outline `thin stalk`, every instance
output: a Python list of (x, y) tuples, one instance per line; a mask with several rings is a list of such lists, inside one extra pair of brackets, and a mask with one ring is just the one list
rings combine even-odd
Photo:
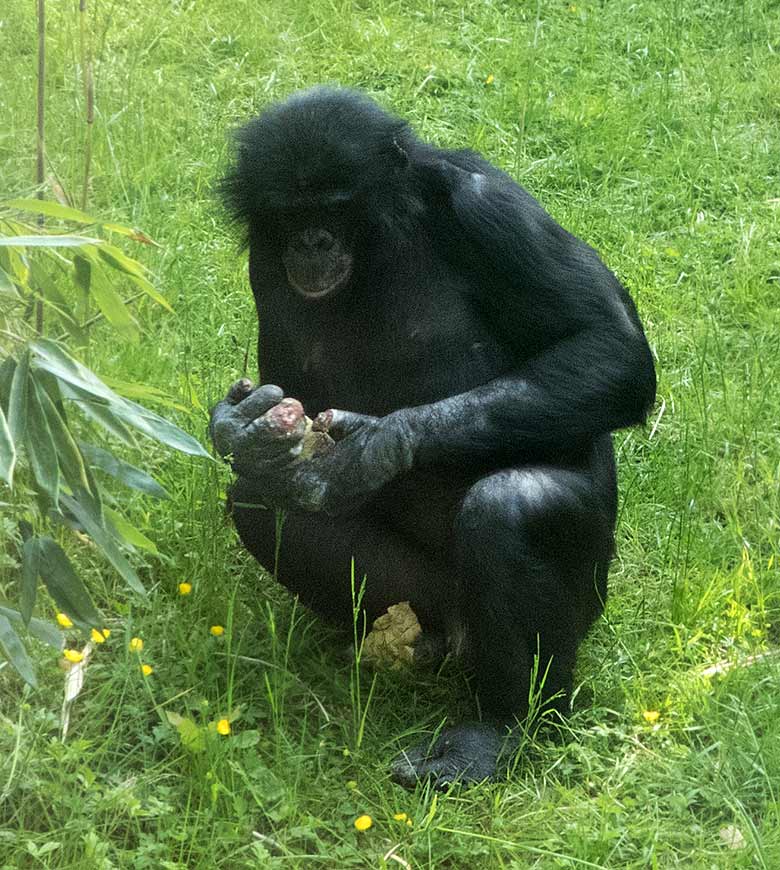
[[(43, 199), (43, 187), (45, 175), (45, 143), (44, 132), (45, 110), (45, 71), (46, 63), (45, 40), (45, 0), (38, 0), (37, 6), (38, 32), (38, 70), (37, 93), (37, 158), (36, 181), (38, 191), (37, 195), (39, 199)], [(38, 300), (35, 305), (35, 328), (38, 335), (43, 334), (44, 318), (43, 300)], [(41, 214), (37, 220), (41, 227), (44, 223), (44, 218)]]

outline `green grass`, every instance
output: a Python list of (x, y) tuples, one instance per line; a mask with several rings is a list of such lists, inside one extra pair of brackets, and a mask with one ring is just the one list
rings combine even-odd
[[(780, 634), (778, 503), (780, 392), (780, 184), (780, 6), (771, 0), (677, 0), (589, 2), (339, 0), (140, 2), (90, 4), (98, 58), (92, 211), (136, 224), (162, 245), (140, 251), (176, 308), (175, 317), (141, 309), (142, 343), (121, 345), (108, 330), (96, 332), (88, 359), (103, 375), (160, 386), (190, 409), (178, 422), (202, 435), (208, 407), (234, 378), (250, 370), (255, 327), (245, 265), (211, 191), (227, 153), (227, 131), (269, 101), (319, 80), (360, 86), (443, 146), (473, 146), (516, 176), (563, 224), (598, 248), (634, 294), (659, 365), (659, 404), (646, 430), (619, 435), (622, 507), (608, 611), (581, 652), (575, 708), (564, 740), (529, 739), (510, 781), (446, 795), (398, 790), (387, 779), (388, 759), (423, 732), (469, 709), (463, 678), (454, 668), (435, 678), (359, 673), (343, 655), (344, 639), (293, 604), (240, 550), (219, 503), (227, 477), (214, 467), (154, 450), (132, 458), (153, 468), (174, 498), (160, 505), (133, 499), (129, 513), (164, 553), (143, 571), (153, 604), (140, 608), (86, 547), (75, 551), (114, 632), (91, 666), (65, 742), (58, 740), (62, 675), (50, 653), (39, 651), (40, 691), (24, 689), (8, 667), (0, 671), (0, 868), (404, 867), (450, 868), (779, 867), (780, 859), (780, 658), (747, 659), (779, 648)], [(34, 174), (35, 26), (33, 3), (5, 3), (0, 12), (0, 196), (28, 194)], [(77, 4), (49, 3), (47, 144), (50, 166), (66, 188), (77, 192), (83, 172), (83, 99), (79, 81)], [(231, 737), (209, 734), (203, 753), (189, 753), (161, 717), (167, 710), (205, 723), (235, 712)], [(14, 551), (0, 551), (0, 593), (15, 595)], [(141, 635), (154, 674), (144, 681), (126, 641)], [(355, 832), (353, 819), (366, 812), (375, 820), (369, 832)], [(724, 674), (708, 677), (705, 669), (724, 659), (735, 664)], [(727, 845), (729, 828), (739, 829), (742, 848)], [(184, 578), (195, 586), (186, 599), (175, 592)], [(229, 627), (223, 639), (208, 635), (214, 622)], [(403, 810), (413, 826), (391, 819)]]

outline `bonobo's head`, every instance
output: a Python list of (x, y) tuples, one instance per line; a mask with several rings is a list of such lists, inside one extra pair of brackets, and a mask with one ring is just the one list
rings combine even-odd
[(268, 109), (236, 133), (236, 159), (221, 185), (225, 200), (233, 216), (247, 225), (250, 246), (259, 244), (282, 264), (290, 288), (309, 300), (322, 300), (349, 285), (360, 254), (380, 237), (406, 183), (407, 148), (415, 139), (405, 122), (383, 111), (367, 97), (352, 91), (319, 87), (298, 93)]

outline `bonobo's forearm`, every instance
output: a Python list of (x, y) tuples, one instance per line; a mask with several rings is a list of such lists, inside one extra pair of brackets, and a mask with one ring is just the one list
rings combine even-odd
[(564, 341), (524, 365), (517, 371), (461, 394), (427, 405), (406, 409), (400, 413), (409, 431), (414, 448), (414, 462), (418, 465), (461, 460), (467, 457), (492, 456), (534, 458), (565, 450), (575, 450), (602, 434), (643, 421), (655, 397), (655, 376), (651, 354), (643, 335), (608, 337), (593, 332), (580, 334)]

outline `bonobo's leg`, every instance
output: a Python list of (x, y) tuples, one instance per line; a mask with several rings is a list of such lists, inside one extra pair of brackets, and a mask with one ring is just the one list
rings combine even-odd
[(347, 626), (352, 626), (353, 612), (350, 565), (354, 557), (356, 594), (365, 578), (362, 606), (369, 624), (394, 604), (408, 600), (425, 633), (446, 633), (448, 620), (455, 617), (457, 596), (452, 573), (404, 538), (366, 508), (356, 515), (332, 517), (317, 513), (287, 511), (283, 518), (276, 566), (275, 567), (277, 511), (248, 506), (257, 502), (250, 481), (239, 477), (231, 490), (232, 514), (238, 532), (245, 547), (270, 572), (276, 567), (278, 580), (300, 596), (303, 603), (318, 613)]
[[(482, 478), (467, 491), (454, 524), (454, 557), (464, 588), (466, 633), (481, 710), (495, 723), (510, 724), (528, 714), (530, 694), (537, 695), (545, 707), (566, 708), (578, 644), (602, 609), (606, 594), (606, 575), (612, 552), (616, 505), (614, 462), (610, 443), (604, 439), (580, 467), (534, 466), (498, 471)], [(484, 725), (446, 729), (433, 746), (423, 745), (399, 757), (394, 766), (394, 776), (406, 786), (429, 775), (440, 788), (455, 780), (474, 781), (492, 774), (500, 744), (496, 730)], [(539, 675), (531, 686), (532, 669)]]

